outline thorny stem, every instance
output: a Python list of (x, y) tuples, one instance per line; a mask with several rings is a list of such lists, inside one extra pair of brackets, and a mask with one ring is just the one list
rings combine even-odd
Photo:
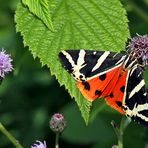
[(59, 133), (56, 133), (56, 137), (55, 144), (55, 148), (59, 148)]
[(17, 141), (19, 140), (17, 140), (6, 130), (4, 126), (0, 123), (0, 130), (9, 140), (10, 141), (17, 147), (15, 148), (23, 148), (23, 146)]

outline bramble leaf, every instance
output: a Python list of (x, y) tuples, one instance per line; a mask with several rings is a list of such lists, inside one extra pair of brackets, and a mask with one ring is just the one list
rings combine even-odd
[(80, 93), (75, 84), (75, 82), (71, 76), (67, 73), (61, 65), (58, 58), (58, 54), (61, 50), (70, 49), (90, 49), (101, 50), (120, 51), (125, 48), (125, 43), (129, 34), (126, 13), (121, 4), (119, 0), (87, 0), (83, 1), (75, 0), (49, 0), (51, 16), (55, 32), (49, 31), (42, 22), (33, 15), (29, 11), (25, 6), (20, 3), (18, 6), (16, 13), (15, 20), (17, 24), (16, 27), (17, 31), (20, 32), (23, 37), (25, 46), (29, 46), (29, 50), (30, 50), (34, 57), (39, 57), (42, 64), (47, 65), (50, 69), (52, 74), (55, 75), (61, 85), (65, 85), (66, 88), (72, 97), (74, 97), (78, 105), (84, 119), (86, 123), (88, 123), (91, 104), (91, 102), (87, 101)]

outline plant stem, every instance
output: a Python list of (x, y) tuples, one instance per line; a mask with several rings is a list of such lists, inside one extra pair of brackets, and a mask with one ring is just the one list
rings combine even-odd
[[(112, 125), (115, 132), (117, 136), (118, 142), (118, 148), (123, 148), (123, 132), (121, 130), (123, 129), (119, 129), (114, 121), (112, 121), (111, 124)], [(120, 125), (120, 127), (121, 127), (121, 126)]]
[(56, 133), (56, 137), (55, 144), (55, 148), (59, 148), (59, 133)]
[(6, 130), (4, 126), (0, 123), (0, 131), (13, 143), (16, 147), (17, 148), (23, 148), (23, 146), (17, 141), (19, 140), (17, 140)]
[(113, 120), (111, 123), (117, 136), (118, 142), (118, 148), (123, 148), (123, 135), (125, 128), (129, 125), (130, 121), (127, 117), (123, 116), (121, 120), (121, 121), (119, 129)]
[(121, 120), (120, 126), (119, 129), (119, 133), (118, 142), (118, 146), (119, 148), (123, 148), (123, 135), (125, 127), (124, 128), (125, 117), (123, 116)]
[(118, 138), (118, 148), (123, 148), (123, 134), (121, 135), (120, 133), (120, 136)]

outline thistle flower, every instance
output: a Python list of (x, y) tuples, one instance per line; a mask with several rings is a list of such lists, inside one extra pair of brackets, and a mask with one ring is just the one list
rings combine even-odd
[(42, 142), (37, 140), (37, 142), (36, 140), (37, 144), (36, 143), (32, 145), (31, 148), (47, 148), (46, 141)]
[(53, 132), (58, 133), (62, 133), (66, 126), (66, 122), (63, 115), (58, 113), (57, 113), (53, 115), (51, 119), (49, 125), (50, 123), (50, 127)]
[(133, 37), (129, 43), (129, 45), (128, 45), (130, 53), (136, 58), (140, 60), (141, 60), (141, 61), (144, 66), (147, 65), (148, 65), (147, 61), (148, 57), (148, 36), (146, 35), (141, 36), (143, 35), (138, 35), (135, 37)]
[(12, 71), (13, 69), (12, 62), (11, 64), (12, 60), (9, 54), (6, 54), (4, 50), (2, 49), (0, 52), (0, 79), (2, 79), (6, 76), (4, 75)]

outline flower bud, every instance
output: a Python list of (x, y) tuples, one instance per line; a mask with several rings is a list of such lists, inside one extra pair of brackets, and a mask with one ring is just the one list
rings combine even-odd
[(56, 113), (51, 117), (50, 124), (49, 122), (51, 130), (56, 133), (62, 133), (66, 126), (66, 120), (65, 120), (63, 115), (58, 113)]

